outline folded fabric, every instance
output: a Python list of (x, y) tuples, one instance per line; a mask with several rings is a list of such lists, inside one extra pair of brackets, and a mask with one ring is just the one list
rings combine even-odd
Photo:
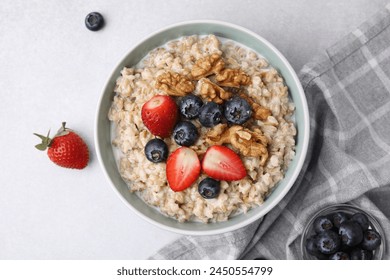
[[(301, 259), (300, 240), (304, 228), (311, 216), (323, 207), (338, 203), (352, 203), (368, 212), (378, 219), (386, 234), (385, 239), (390, 240), (390, 70), (390, 4), (385, 9), (366, 22), (339, 42), (327, 50), (325, 54), (305, 66), (299, 74), (309, 105), (311, 129), (310, 144), (307, 157), (302, 171), (293, 187), (282, 201), (262, 219), (244, 228), (233, 232), (211, 236), (185, 236), (161, 249), (150, 259), (253, 259), (257, 258), (274, 259)], [(384, 258), (390, 260), (390, 250), (386, 251)]]

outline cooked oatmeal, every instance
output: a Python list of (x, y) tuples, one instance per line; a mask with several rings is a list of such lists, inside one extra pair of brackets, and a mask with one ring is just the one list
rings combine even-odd
[[(203, 36), (194, 35), (180, 38), (150, 52), (139, 64), (132, 68), (124, 68), (117, 80), (114, 97), (108, 116), (114, 125), (113, 141), (114, 149), (120, 150), (118, 164), (120, 173), (132, 192), (136, 192), (147, 204), (157, 207), (161, 212), (182, 222), (190, 220), (206, 222), (224, 221), (234, 214), (244, 212), (263, 203), (269, 193), (283, 177), (291, 160), (294, 156), (296, 128), (292, 120), (294, 105), (289, 98), (288, 89), (279, 73), (261, 56), (253, 51), (233, 41), (222, 40), (213, 35)], [(247, 176), (239, 181), (221, 181), (221, 188), (219, 196), (213, 199), (204, 199), (198, 192), (198, 183), (208, 176), (202, 173), (192, 186), (180, 192), (173, 192), (168, 184), (166, 176), (166, 163), (153, 163), (147, 160), (144, 153), (144, 148), (148, 141), (155, 138), (144, 125), (141, 116), (141, 107), (156, 94), (166, 95), (169, 90), (171, 96), (184, 96), (188, 90), (201, 97), (205, 102), (210, 100), (222, 102), (234, 95), (239, 95), (251, 104), (253, 111), (252, 118), (241, 126), (232, 126), (225, 123), (211, 128), (202, 127), (197, 119), (191, 121), (198, 129), (200, 137), (191, 148), (201, 157), (210, 145), (217, 143), (228, 146), (239, 154), (246, 168)], [(162, 77), (172, 72), (183, 83), (184, 87), (177, 88), (166, 86)], [(179, 147), (171, 137), (164, 139), (171, 153)], [(212, 68), (207, 74), (201, 66), (204, 59), (212, 60)], [(185, 87), (188, 77), (195, 81), (193, 88)], [(213, 88), (212, 93), (203, 88), (210, 80)], [(235, 75), (232, 80), (229, 75)]]

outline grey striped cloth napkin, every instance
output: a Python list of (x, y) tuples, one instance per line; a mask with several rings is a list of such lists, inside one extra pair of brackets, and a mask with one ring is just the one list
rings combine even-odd
[[(242, 229), (229, 233), (219, 235), (198, 237), (184, 236), (158, 251), (151, 259), (252, 259), (256, 258), (275, 259), (301, 259), (300, 246), (300, 239), (304, 226), (315, 212), (326, 206), (338, 203), (350, 202), (369, 212), (379, 220), (386, 234), (386, 239), (390, 242), (390, 59), (390, 4), (385, 9), (326, 51), (324, 55), (312, 63), (307, 64), (300, 73), (300, 78), (307, 97), (310, 112), (311, 134), (309, 151), (304, 167), (297, 181), (284, 199), (262, 219)], [(385, 259), (390, 259), (390, 250), (386, 250)]]

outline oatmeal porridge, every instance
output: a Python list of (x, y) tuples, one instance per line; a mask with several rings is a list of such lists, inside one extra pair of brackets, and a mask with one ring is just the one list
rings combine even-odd
[[(289, 98), (288, 89), (279, 73), (259, 54), (233, 41), (220, 38), (213, 35), (201, 36), (195, 35), (179, 38), (153, 50), (136, 66), (123, 69), (116, 82), (115, 95), (108, 115), (113, 127), (113, 145), (116, 152), (120, 174), (128, 185), (131, 192), (135, 192), (149, 205), (158, 208), (161, 212), (182, 222), (189, 221), (213, 222), (224, 221), (235, 214), (245, 212), (262, 204), (270, 192), (283, 177), (295, 153), (295, 143), (296, 129), (293, 121), (294, 105)], [(154, 99), (168, 99), (178, 109), (169, 109), (157, 128), (150, 127), (147, 119), (149, 112), (156, 109), (160, 101), (150, 104)], [(215, 166), (216, 159), (223, 158), (230, 167), (227, 172)], [(162, 126), (169, 125), (169, 134), (157, 132)], [(186, 178), (178, 177), (183, 168), (187, 168)], [(183, 109), (184, 104), (192, 105)], [(157, 155), (155, 147), (160, 147)]]

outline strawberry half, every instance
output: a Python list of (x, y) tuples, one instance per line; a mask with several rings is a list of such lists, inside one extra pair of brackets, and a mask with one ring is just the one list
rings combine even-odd
[(197, 155), (193, 150), (187, 147), (180, 147), (172, 153), (169, 157), (167, 161), (166, 168), (166, 174), (169, 185), (172, 190), (176, 192), (181, 191), (191, 186), (196, 180), (200, 176), (201, 165)]
[(178, 117), (178, 108), (174, 100), (170, 96), (160, 95), (156, 95), (144, 104), (141, 110), (141, 116), (144, 124), (153, 135), (162, 137), (163, 138), (167, 137), (171, 134), (174, 127), (177, 121)]
[(213, 178), (218, 180), (231, 181), (239, 180), (245, 177), (247, 173), (244, 165), (240, 157), (233, 151), (225, 146), (219, 145), (215, 145), (208, 148), (204, 156), (202, 163), (202, 168), (205, 173), (209, 176)]
[(34, 133), (34, 135), (38, 136), (43, 142), (35, 146), (38, 149), (42, 151), (48, 150), (47, 153), (50, 160), (56, 164), (62, 167), (76, 169), (82, 169), (86, 167), (88, 163), (89, 159), (89, 151), (87, 146), (83, 139), (73, 131), (65, 127), (66, 122), (63, 122), (61, 128), (53, 138), (49, 138), (50, 130), (47, 136), (44, 136)]

